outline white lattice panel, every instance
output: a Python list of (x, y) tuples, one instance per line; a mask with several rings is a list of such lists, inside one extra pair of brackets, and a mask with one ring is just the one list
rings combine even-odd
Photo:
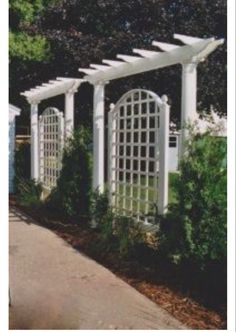
[(154, 212), (157, 204), (158, 196), (159, 155), (159, 146), (160, 136), (159, 132), (160, 120), (160, 110), (159, 106), (161, 101), (157, 95), (149, 91), (143, 90), (132, 90), (122, 97), (109, 113), (109, 181), (110, 199), (114, 210), (125, 215), (131, 215), (135, 217), (139, 220), (147, 221)]
[(40, 182), (43, 184), (44, 188), (50, 190), (55, 187), (61, 170), (62, 164), (62, 157), (64, 142), (64, 122), (63, 113), (55, 108), (49, 107), (42, 114), (39, 118), (39, 146)]

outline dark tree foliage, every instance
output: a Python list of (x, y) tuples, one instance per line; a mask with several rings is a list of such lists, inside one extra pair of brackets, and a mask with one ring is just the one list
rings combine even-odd
[[(226, 38), (226, 0), (218, 0), (214, 1), (206, 0), (133, 0), (125, 1), (119, 0), (115, 1), (109, 0), (68, 0), (59, 2), (55, 5), (46, 9), (40, 19), (30, 27), (38, 33), (46, 37), (50, 44), (52, 54), (50, 62), (37, 64), (29, 62), (25, 66), (19, 66), (18, 73), (14, 73), (14, 80), (11, 93), (12, 98), (16, 99), (16, 93), (58, 76), (77, 77), (83, 77), (78, 71), (78, 67), (88, 67), (90, 63), (101, 63), (102, 58), (115, 59), (116, 53), (132, 54), (132, 48), (144, 48), (157, 50), (150, 45), (153, 40), (177, 43), (173, 38), (173, 34), (177, 33), (200, 37), (209, 37)], [(122, 94), (132, 88), (145, 88), (155, 91), (158, 95), (167, 94), (172, 105), (171, 112), (172, 118), (179, 119), (180, 113), (181, 79), (181, 65), (174, 66), (110, 82), (106, 89), (106, 107), (112, 102), (116, 102)], [(208, 110), (212, 104), (219, 113), (226, 113), (226, 41), (223, 46), (219, 47), (206, 61), (198, 65), (198, 111)], [(92, 104), (92, 86), (86, 84), (76, 96), (76, 120), (86, 125), (91, 124)]]

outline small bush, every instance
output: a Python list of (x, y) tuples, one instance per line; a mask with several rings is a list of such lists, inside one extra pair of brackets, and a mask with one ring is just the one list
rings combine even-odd
[(139, 229), (140, 224), (136, 223), (133, 218), (121, 215), (116, 215), (114, 219), (114, 226), (115, 234), (118, 239), (118, 243), (119, 243), (118, 247), (119, 253), (122, 257), (127, 257), (133, 255), (135, 251), (136, 247), (137, 244), (143, 241), (142, 234), (140, 228)]
[(91, 196), (92, 159), (90, 148), (91, 144), (91, 133), (82, 126), (74, 131), (73, 137), (69, 139), (64, 150), (61, 172), (57, 182), (57, 187), (52, 192), (48, 200), (49, 205), (57, 210), (60, 210), (63, 215), (67, 217), (75, 217), (78, 219), (88, 218)]
[(93, 194), (93, 198), (91, 206), (91, 218), (96, 222), (97, 228), (100, 233), (100, 243), (98, 243), (98, 250), (102, 250), (107, 251), (114, 250), (119, 252), (120, 256), (125, 257), (132, 255), (134, 251), (136, 244), (140, 241), (142, 236), (140, 231), (139, 226), (131, 217), (124, 216), (113, 212), (109, 205), (108, 192), (100, 193), (96, 190)]
[(34, 180), (30, 179), (18, 178), (17, 182), (18, 184), (18, 193), (17, 197), (20, 204), (27, 207), (32, 207), (37, 208), (41, 206), (41, 204), (42, 204), (40, 200), (42, 192), (42, 188), (41, 184), (36, 183)]
[(14, 180), (15, 188), (15, 192), (17, 196), (17, 199), (20, 204), (24, 206), (38, 208), (42, 204), (40, 200), (42, 192), (42, 188), (40, 184), (36, 183), (34, 180), (30, 179), (30, 143), (22, 143), (18, 148), (15, 153), (15, 176)]
[(198, 264), (202, 269), (211, 262), (222, 262), (226, 260), (227, 242), (227, 177), (226, 152), (227, 148), (225, 139), (211, 136), (209, 132), (204, 134), (192, 134), (187, 146), (187, 153), (180, 165), (180, 175), (176, 185), (177, 202), (169, 206), (169, 212), (162, 223), (162, 250), (173, 257), (174, 262), (178, 262), (184, 259), (190, 260)]
[(100, 193), (98, 192), (100, 191), (96, 190), (92, 193), (91, 198), (90, 211), (90, 215), (91, 219), (96, 223), (94, 224), (99, 224), (105, 215), (108, 213), (109, 209), (109, 203), (108, 192), (106, 191), (103, 192), (105, 193)]
[(19, 186), (23, 179), (25, 180), (29, 180), (30, 178), (30, 144), (28, 143), (23, 143), (25, 144), (20, 144), (18, 148), (15, 152), (15, 163), (14, 161), (15, 172), (14, 185), (16, 194), (20, 193), (19, 192)]

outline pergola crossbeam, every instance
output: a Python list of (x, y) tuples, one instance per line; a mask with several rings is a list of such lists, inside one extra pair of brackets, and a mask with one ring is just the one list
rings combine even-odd
[(187, 36), (179, 34), (174, 34), (174, 38), (181, 41), (182, 42), (187, 45), (190, 45), (203, 40), (205, 39), (195, 37)]
[(47, 83), (43, 83), (41, 86), (37, 86), (37, 87), (26, 91), (20, 94), (26, 97), (30, 103), (36, 102), (40, 102), (42, 100), (57, 96), (58, 95), (62, 94), (66, 94), (68, 92), (72, 89), (77, 89), (83, 80), (82, 79), (68, 78), (59, 78), (55, 80), (51, 80)]
[(152, 44), (159, 47), (164, 52), (159, 52), (135, 49), (133, 51), (143, 57), (136, 57), (129, 55), (121, 55), (119, 54), (116, 56), (126, 62), (105, 59), (101, 62), (110, 66), (105, 70), (99, 70), (85, 69), (80, 69), (78, 70), (87, 74), (84, 79), (92, 84), (95, 84), (99, 82), (105, 82), (153, 70), (177, 64), (181, 64), (201, 61), (207, 56), (219, 45), (223, 43), (223, 39), (217, 40), (213, 38), (203, 39), (180, 35), (176, 34), (175, 37), (188, 44), (181, 46), (154, 41)]
[(214, 40), (210, 43), (208, 44), (206, 48), (205, 48), (194, 57), (192, 58), (197, 62), (199, 62), (205, 60), (206, 57), (216, 49), (216, 48), (224, 43), (224, 39), (219, 39), (221, 40)]

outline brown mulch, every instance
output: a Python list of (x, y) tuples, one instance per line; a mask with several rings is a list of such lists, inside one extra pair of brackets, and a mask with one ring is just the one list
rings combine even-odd
[[(142, 261), (136, 258), (128, 259), (122, 259), (116, 252), (106, 252), (97, 250), (94, 244), (98, 243), (99, 238), (99, 234), (94, 230), (89, 229), (77, 224), (67, 224), (62, 221), (56, 222), (50, 219), (46, 219), (37, 212), (20, 207), (26, 212), (44, 226), (51, 229), (73, 247), (91, 257), (109, 269), (140, 292), (159, 305), (191, 329), (227, 329), (226, 316), (226, 303), (217, 303), (217, 293), (215, 300), (213, 296), (212, 303), (208, 303), (205, 299), (210, 295), (199, 289), (196, 284), (195, 287), (185, 286), (188, 281), (188, 276), (185, 281), (182, 274), (171, 265), (164, 262), (159, 262), (154, 265), (148, 263), (149, 259), (145, 255)], [(11, 197), (10, 204), (15, 204), (15, 202)]]
[(226, 312), (221, 314), (202, 305), (197, 302), (190, 297), (183, 294), (172, 287), (173, 280), (170, 274), (167, 281), (158, 283), (158, 271), (156, 268), (154, 274), (152, 268), (146, 268), (137, 262), (133, 261), (123, 261), (117, 254), (111, 253), (95, 253), (91, 248), (91, 244), (96, 242), (97, 238), (97, 234), (83, 229), (81, 229), (79, 235), (72, 235), (60, 230), (56, 230), (55, 233), (61, 237), (75, 248), (87, 254), (109, 269), (140, 292), (165, 309), (179, 320), (192, 329), (226, 329)]

